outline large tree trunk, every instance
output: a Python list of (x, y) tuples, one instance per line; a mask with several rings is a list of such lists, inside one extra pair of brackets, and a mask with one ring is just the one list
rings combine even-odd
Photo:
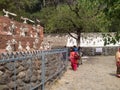
[(77, 37), (77, 41), (76, 39), (77, 43), (77, 46), (80, 46), (80, 34), (76, 34), (79, 35)]
[(68, 33), (72, 38), (76, 39), (77, 45), (78, 48), (80, 45), (80, 41), (82, 30), (82, 28), (78, 28), (78, 29), (74, 31), (76, 31), (75, 35), (76, 33), (77, 37), (73, 35), (69, 32)]
[(76, 42), (77, 40), (77, 46), (80, 46), (80, 42), (81, 34), (82, 29), (78, 29), (77, 32), (77, 37)]

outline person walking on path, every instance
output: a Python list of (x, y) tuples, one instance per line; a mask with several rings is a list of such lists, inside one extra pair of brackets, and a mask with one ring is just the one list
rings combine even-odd
[(75, 52), (79, 55), (78, 64), (77, 66), (79, 67), (80, 64), (82, 64), (81, 54), (80, 51), (81, 53), (80, 48), (81, 47), (73, 46), (74, 52)]
[(78, 50), (77, 46), (73, 46), (74, 51), (77, 52), (78, 52)]
[(73, 47), (72, 46), (70, 53), (70, 58), (71, 66), (74, 71), (76, 71), (78, 66), (78, 62), (79, 56), (77, 52), (76, 53)]
[(120, 47), (116, 53), (115, 57), (116, 61), (117, 71), (116, 70), (117, 77), (119, 77), (120, 79)]

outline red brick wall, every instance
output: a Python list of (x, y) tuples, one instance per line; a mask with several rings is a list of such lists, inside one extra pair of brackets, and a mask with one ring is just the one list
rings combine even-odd
[[(21, 23), (10, 19), (6, 17), (0, 17), (0, 30), (1, 34), (5, 34), (5, 30), (4, 32), (5, 28), (7, 32), (9, 30), (8, 27), (12, 24), (10, 22), (12, 21), (16, 24), (14, 25), (18, 27), (15, 29), (16, 35), (19, 35), (20, 29), (21, 26), (25, 26), (29, 29), (28, 34), (29, 32), (28, 36), (30, 36), (30, 31), (34, 32), (32, 28), (32, 25), (26, 24)], [(3, 27), (4, 22), (6, 25), (7, 23), (6, 27)]]
[[(21, 41), (23, 48), (27, 47), (26, 46), (26, 43), (29, 42), (30, 44), (31, 49), (33, 47), (33, 43), (35, 40), (35, 38), (30, 37), (30, 32), (33, 32), (33, 36), (35, 34), (33, 29), (32, 26), (32, 25), (20, 23), (20, 22), (15, 21), (3, 16), (1, 16), (0, 19), (0, 51), (1, 53), (2, 49), (5, 49), (7, 45), (6, 44), (8, 40), (12, 40), (14, 38), (17, 42), (20, 41)], [(10, 22), (12, 21), (16, 24), (14, 25), (18, 27), (15, 29), (15, 36), (14, 37), (10, 35), (7, 35), (7, 31), (9, 30), (8, 27), (12, 24)], [(29, 30), (26, 37), (20, 37), (20, 27), (24, 25), (25, 27), (26, 25)], [(44, 35), (43, 34), (43, 27), (39, 27), (41, 28), (40, 31), (40, 41), (39, 39), (40, 42), (38, 46), (40, 47), (40, 45), (43, 40)], [(18, 47), (18, 42), (16, 45), (16, 51)], [(6, 24), (6, 26), (5, 27), (2, 25)]]
[[(12, 24), (10, 22), (12, 21), (16, 24), (14, 25), (18, 27), (15, 29), (15, 31), (16, 35), (20, 35), (20, 28), (21, 26), (25, 26), (29, 29), (28, 32), (28, 36), (30, 36), (30, 32), (34, 32), (33, 33), (34, 36), (35, 32), (32, 27), (32, 25), (28, 24), (24, 24), (10, 19), (6, 17), (1, 16), (0, 19), (0, 34), (6, 34), (6, 31), (10, 30), (7, 28)], [(43, 41), (44, 34), (43, 36), (43, 28), (44, 27), (40, 26), (40, 37)], [(7, 23), (6, 27), (3, 27), (4, 22), (6, 25)]]
[[(25, 37), (15, 36), (14, 38), (17, 42), (21, 41), (23, 48), (27, 47), (26, 46), (26, 43), (29, 42), (30, 44), (31, 49), (33, 46), (33, 41), (34, 43), (35, 39), (30, 37)], [(5, 49), (7, 45), (6, 44), (8, 40), (12, 40), (13, 38), (13, 36), (7, 35), (0, 35), (0, 49)], [(16, 45), (16, 50), (18, 47), (18, 43)]]

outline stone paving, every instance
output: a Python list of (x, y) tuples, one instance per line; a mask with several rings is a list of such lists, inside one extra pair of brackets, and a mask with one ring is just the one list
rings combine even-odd
[(120, 90), (120, 78), (118, 78), (115, 76), (116, 72), (115, 60), (114, 56), (96, 56), (94, 57), (89, 57), (88, 59), (84, 59), (83, 61), (83, 65), (80, 65), (77, 71), (75, 71), (71, 70), (70, 63), (69, 64), (68, 70), (67, 71), (60, 80), (59, 80), (52, 86), (50, 90)]

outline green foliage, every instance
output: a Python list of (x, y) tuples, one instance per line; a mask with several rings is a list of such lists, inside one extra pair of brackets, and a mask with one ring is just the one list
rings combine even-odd
[(31, 19), (35, 19), (31, 16), (34, 16), (31, 14), (39, 11), (40, 11), (41, 7), (40, 8), (41, 4), (41, 2), (40, 4), (41, 0), (0, 0), (0, 15), (3, 15), (3, 11), (2, 13), (3, 7), (4, 9), (17, 14), (17, 17), (14, 17), (15, 20), (20, 21), (21, 21), (20, 18), (21, 16), (30, 18)]
[(109, 31), (116, 32), (118, 32), (120, 27), (120, 0), (103, 0), (104, 2), (104, 4), (105, 2), (107, 6), (104, 10), (105, 14), (106, 14), (108, 19), (111, 21), (111, 25), (109, 29)]
[[(105, 45), (106, 45), (110, 43), (113, 43), (114, 44), (119, 42), (120, 38), (120, 0), (103, 0), (101, 1), (107, 5), (105, 9), (104, 10), (105, 15), (106, 13), (106, 18), (108, 18), (111, 23), (110, 22), (110, 27), (108, 29), (109, 31), (107, 32), (115, 32), (115, 34), (111, 40), (106, 39), (109, 40), (106, 42), (110, 42), (108, 43), (105, 43)], [(111, 36), (107, 36), (106, 34), (106, 38), (109, 38)]]
[(112, 33), (107, 34), (109, 33), (104, 33), (103, 35), (105, 43), (103, 44), (106, 45), (112, 44), (115, 45), (117, 43), (119, 43), (120, 37), (120, 33), (118, 32), (114, 33), (116, 32)]
[(97, 0), (92, 1), (92, 2), (88, 0), (78, 0), (78, 3), (76, 4), (68, 5), (64, 4), (60, 5), (54, 10), (53, 11), (51, 14), (51, 17), (47, 20), (46, 25), (46, 30), (49, 32), (74, 32), (78, 31), (78, 28), (80, 32), (89, 32), (93, 31), (95, 32), (102, 31), (106, 31), (110, 23), (107, 19), (105, 15), (102, 11), (103, 10), (99, 10), (98, 8), (100, 4)]

